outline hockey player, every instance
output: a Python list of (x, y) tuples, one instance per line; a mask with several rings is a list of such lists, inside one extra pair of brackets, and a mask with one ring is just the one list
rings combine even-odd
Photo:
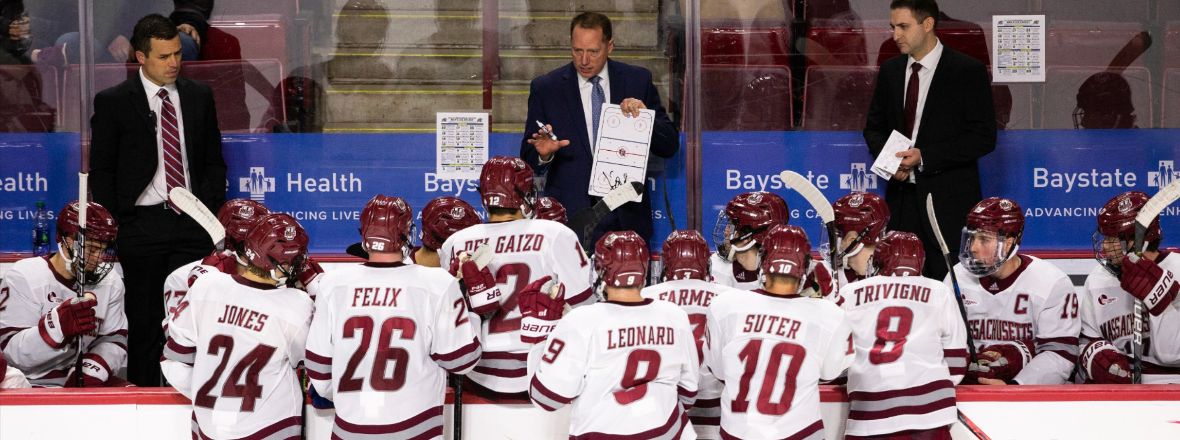
[(0, 390), (7, 389), (29, 388), (31, 385), (21, 371), (15, 368), (9, 368), (4, 356), (0, 355)]
[(967, 368), (966, 330), (952, 291), (941, 282), (920, 276), (925, 258), (923, 244), (915, 234), (903, 232), (891, 232), (877, 242), (873, 259), (876, 275), (841, 287), (840, 292), (842, 306), (852, 327), (855, 359), (848, 372), (848, 391), (850, 406), (845, 432), (846, 438), (950, 438), (949, 426), (957, 420), (954, 386), (962, 380)]
[(1080, 365), (1088, 381), (1094, 383), (1132, 383), (1132, 348), (1134, 301), (1143, 301), (1148, 313), (1143, 318), (1144, 351), (1141, 362), (1143, 383), (1180, 383), (1180, 309), (1174, 300), (1178, 289), (1175, 274), (1180, 272), (1180, 258), (1173, 253), (1159, 250), (1162, 236), (1158, 217), (1153, 221), (1145, 234), (1142, 254), (1136, 263), (1127, 256), (1133, 245), (1136, 216), (1149, 198), (1145, 193), (1130, 191), (1115, 196), (1101, 208), (1097, 217), (1097, 230), (1094, 235), (1094, 248), (1100, 265), (1090, 272), (1080, 293), (1081, 304), (1082, 346)]
[(885, 234), (885, 230), (890, 219), (890, 211), (883, 198), (873, 193), (853, 192), (838, 199), (832, 204), (835, 220), (836, 234), (840, 241), (836, 256), (841, 260), (842, 269), (838, 274), (840, 287), (863, 279), (869, 276), (870, 262), (878, 242)]
[(567, 213), (563, 205), (553, 197), (542, 197), (537, 200), (536, 214), (535, 218), (554, 221), (559, 223), (566, 224), (568, 220)]
[(804, 232), (796, 226), (778, 225), (769, 230), (763, 238), (760, 252), (762, 287), (753, 291), (737, 291), (714, 297), (707, 313), (707, 329), (705, 363), (715, 376), (725, 384), (722, 394), (721, 438), (823, 438), (823, 424), (820, 416), (819, 381), (835, 379), (847, 368), (852, 359), (850, 329), (844, 312), (830, 300), (799, 296), (800, 285), (810, 263), (810, 245)]
[(546, 342), (535, 347), (529, 357), (529, 370), (532, 374), (529, 395), (535, 404), (550, 412), (571, 403), (569, 438), (695, 439), (684, 409), (692, 405), (697, 389), (700, 363), (687, 314), (674, 304), (641, 296), (649, 262), (647, 246), (639, 235), (631, 231), (608, 232), (596, 243), (595, 266), (606, 302), (575, 309), (561, 318), (563, 304), (560, 297), (553, 299), (540, 286), (547, 277), (532, 284), (521, 295), (521, 307), (526, 310), (526, 320), (540, 323), (537, 328), (555, 328)]
[(200, 260), (189, 263), (174, 270), (165, 280), (164, 287), (165, 324), (185, 295), (193, 282), (200, 276), (210, 272), (235, 273), (239, 265), (244, 265), (244, 251), (242, 245), (246, 234), (256, 221), (269, 213), (268, 209), (260, 203), (247, 199), (240, 198), (226, 201), (218, 211), (217, 216), (219, 222), (225, 229), (225, 249), (214, 253)]
[(171, 317), (168, 327), (162, 370), (169, 383), (193, 402), (192, 438), (245, 438), (286, 439), (300, 436), (304, 396), (294, 369), (304, 360), (305, 343), (313, 312), (313, 302), (306, 293), (286, 286), (306, 257), (308, 237), (297, 221), (286, 214), (270, 214), (260, 219), (248, 232), (244, 241), (244, 258), (247, 264), (232, 275), (215, 272), (199, 277)]
[[(644, 288), (641, 293), (642, 297), (674, 303), (686, 312), (693, 331), (699, 361), (703, 360), (703, 347), (706, 324), (706, 311), (714, 297), (735, 290), (709, 281), (709, 251), (707, 243), (697, 230), (679, 230), (671, 233), (663, 243), (661, 255), (663, 270), (660, 276), (661, 283)], [(719, 439), (719, 432), (721, 383), (703, 368), (698, 383), (697, 401), (689, 411), (689, 417), (699, 439)]]
[[(529, 345), (520, 341), (521, 312), (518, 306), (519, 292), (533, 281), (550, 275), (561, 284), (566, 302), (574, 306), (591, 303), (595, 300), (590, 285), (590, 263), (572, 230), (556, 222), (526, 218), (534, 213), (533, 171), (522, 159), (497, 155), (485, 163), (481, 172), (479, 188), (483, 204), (489, 215), (488, 223), (472, 226), (455, 233), (440, 248), (440, 256), (462, 276), (471, 307), (477, 313), (486, 317), (482, 323), (483, 356), (465, 382), (474, 392), (495, 401), (504, 398), (527, 399), (526, 361)], [(473, 254), (480, 246), (490, 246), (495, 255), (483, 270), (478, 269), (473, 259), (459, 262), (461, 253)], [(502, 432), (510, 432), (515, 427), (505, 421)]]
[[(982, 371), (970, 371), (968, 379), (976, 378), (980, 384), (1062, 384), (1068, 379), (1077, 360), (1080, 328), (1078, 297), (1068, 276), (1053, 264), (1018, 252), (1024, 227), (1024, 216), (1019, 204), (1009, 199), (989, 197), (976, 204), (968, 214), (963, 232), (959, 262), (954, 266), (968, 318), (968, 328), (977, 347), (978, 359)], [(945, 282), (950, 285), (949, 274)]]
[[(82, 370), (84, 386), (122, 386), (128, 383), (114, 374), (126, 365), (127, 327), (123, 304), (124, 286), (121, 278), (112, 272), (113, 245), (117, 234), (117, 223), (111, 214), (98, 203), (88, 202), (84, 240), (77, 240), (80, 234), (78, 201), (72, 201), (61, 210), (57, 218), (57, 240), (59, 251), (49, 256), (28, 258), (15, 262), (0, 285), (0, 340), (0, 348), (10, 367), (21, 370), (33, 386), (75, 386), (74, 368), (80, 349), (82, 353)], [(85, 289), (79, 298), (79, 286)]]
[(421, 211), (422, 229), (420, 236), (421, 246), (415, 249), (410, 253), (412, 261), (417, 264), (429, 267), (442, 267), (438, 251), (449, 236), (460, 230), (481, 223), (481, 219), (475, 209), (469, 204), (461, 199), (449, 196), (442, 196), (431, 200)]
[(443, 402), (447, 372), (463, 373), (473, 368), (481, 353), (477, 328), (471, 319), (457, 280), (444, 269), (404, 263), (403, 258), (408, 252), (413, 221), (412, 209), (401, 198), (377, 195), (367, 203), (361, 214), (361, 242), (369, 256), (367, 263), (335, 271), (324, 284), (332, 287), (317, 296), (315, 314), (307, 340), (306, 365), (311, 384), (319, 394), (335, 402), (334, 438), (349, 439), (396, 433), (405, 438), (443, 438)]

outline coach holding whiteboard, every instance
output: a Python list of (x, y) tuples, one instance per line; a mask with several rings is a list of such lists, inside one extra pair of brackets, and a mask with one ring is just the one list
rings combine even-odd
[(925, 205), (927, 194), (933, 194), (940, 229), (952, 255), (958, 255), (959, 241), (968, 211), (982, 198), (977, 160), (995, 149), (996, 139), (995, 113), (989, 76), (985, 66), (971, 57), (942, 45), (935, 34), (939, 11), (935, 0), (895, 0), (890, 3), (893, 38), (903, 55), (888, 60), (880, 68), (863, 135), (873, 158), (879, 155), (891, 132), (895, 130), (915, 141), (913, 149), (896, 154), (903, 159), (899, 171), (888, 181), (886, 199), (892, 213), (889, 229), (916, 233), (922, 239), (927, 256), (923, 274), (941, 281), (948, 270), (941, 258), (931, 258), (941, 253), (928, 223)]
[[(531, 82), (524, 136), (521, 142), (521, 157), (532, 166), (536, 174), (545, 177), (544, 195), (554, 197), (572, 214), (592, 205), (598, 199), (587, 194), (593, 161), (593, 144), (598, 128), (598, 116), (604, 103), (619, 104), (626, 116), (637, 116), (640, 109), (653, 109), (656, 117), (651, 144), (651, 153), (662, 158), (673, 157), (679, 146), (679, 134), (662, 105), (650, 71), (609, 59), (614, 46), (611, 20), (603, 14), (585, 12), (574, 17), (570, 25), (572, 62), (535, 79)], [(652, 234), (652, 218), (650, 197), (646, 193), (641, 202), (625, 204), (606, 217), (594, 232), (591, 243), (607, 231), (633, 230), (649, 242)], [(554, 141), (535, 125), (538, 121), (551, 127), (558, 140)]]

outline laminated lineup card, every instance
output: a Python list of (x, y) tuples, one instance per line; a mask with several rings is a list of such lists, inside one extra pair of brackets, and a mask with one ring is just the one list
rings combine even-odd
[(482, 166), (488, 159), (488, 114), (481, 112), (464, 113), (450, 112), (438, 112), (436, 116), (436, 172), (439, 179), (478, 179)]
[[(613, 189), (633, 181), (644, 183), (655, 116), (655, 111), (648, 109), (640, 110), (637, 117), (624, 116), (619, 105), (609, 104), (603, 106), (600, 118), (600, 127), (595, 144), (594, 160), (588, 192), (592, 196), (604, 196)], [(635, 201), (643, 200), (641, 194)]]
[(993, 68), (993, 82), (999, 83), (1010, 82), (1044, 82), (1046, 77), (1045, 65), (1045, 31), (1045, 15), (997, 15), (993, 17)]

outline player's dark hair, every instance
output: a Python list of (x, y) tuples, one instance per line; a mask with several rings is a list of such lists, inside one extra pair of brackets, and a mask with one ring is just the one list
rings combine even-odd
[(176, 26), (167, 18), (159, 14), (150, 14), (140, 19), (135, 25), (131, 39), (131, 43), (134, 50), (149, 55), (152, 39), (171, 40), (178, 36), (178, 31)]
[(492, 216), (509, 216), (517, 214), (519, 212), (519, 208), (488, 207), (487, 209), (489, 217)]
[(939, 8), (935, 0), (892, 0), (890, 6), (890, 10), (902, 8), (909, 9), (912, 13), (919, 24), (923, 22), (926, 18), (934, 18), (935, 28), (938, 24), (940, 13)]
[(579, 14), (572, 19), (570, 29), (571, 36), (575, 27), (579, 27), (585, 29), (601, 29), (603, 34), (603, 41), (607, 42), (611, 41), (613, 37), (613, 33), (611, 21), (606, 15), (600, 13), (587, 11)]

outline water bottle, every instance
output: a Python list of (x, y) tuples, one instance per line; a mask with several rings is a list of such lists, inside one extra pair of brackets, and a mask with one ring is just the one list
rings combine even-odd
[(50, 254), (50, 223), (49, 214), (46, 209), (44, 200), (36, 202), (36, 210), (32, 232), (32, 240), (33, 254), (36, 256), (44, 256)]

